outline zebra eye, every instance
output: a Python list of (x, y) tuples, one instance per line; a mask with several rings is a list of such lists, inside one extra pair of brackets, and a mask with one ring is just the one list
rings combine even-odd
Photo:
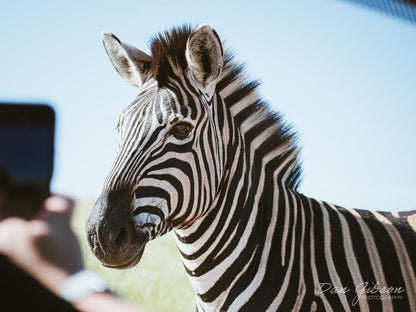
[(171, 130), (171, 133), (175, 138), (179, 139), (183, 139), (187, 138), (193, 128), (193, 126), (189, 123), (185, 122), (181, 122), (174, 125)]

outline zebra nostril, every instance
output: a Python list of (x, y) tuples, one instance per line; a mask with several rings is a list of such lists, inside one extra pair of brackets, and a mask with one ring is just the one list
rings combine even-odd
[(116, 246), (122, 247), (127, 245), (131, 242), (132, 236), (129, 230), (125, 227), (121, 227), (118, 234), (117, 235), (114, 242)]

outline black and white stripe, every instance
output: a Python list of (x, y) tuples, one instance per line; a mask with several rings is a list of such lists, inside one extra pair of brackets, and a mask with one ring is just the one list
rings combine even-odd
[(185, 269), (195, 290), (198, 311), (416, 311), (416, 212), (380, 212), (341, 208), (297, 193), (300, 171), (295, 135), (278, 114), (270, 110), (256, 93), (257, 83), (244, 81), (242, 66), (234, 63), (230, 54), (224, 54), (217, 34), (205, 24), (194, 30), (187, 26), (156, 36), (151, 43), (152, 56), (143, 56), (143, 52), (121, 42), (111, 34), (103, 34), (105, 47), (116, 69), (128, 82), (140, 87), (140, 95), (119, 117), (120, 150), (106, 181), (104, 189), (87, 223), (87, 235), (92, 250), (105, 266), (117, 268), (131, 267), (138, 262), (148, 241), (173, 230)]

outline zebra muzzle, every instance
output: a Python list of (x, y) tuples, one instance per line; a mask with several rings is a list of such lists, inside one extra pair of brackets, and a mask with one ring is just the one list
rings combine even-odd
[(149, 227), (144, 223), (142, 227), (138, 227), (135, 221), (129, 213), (127, 209), (120, 209), (123, 207), (111, 207), (102, 204), (100, 200), (94, 207), (86, 225), (86, 229), (87, 239), (90, 249), (97, 258), (103, 265), (108, 267), (122, 269), (131, 267), (135, 265), (139, 262), (144, 250), (145, 245), (150, 239), (150, 232)]

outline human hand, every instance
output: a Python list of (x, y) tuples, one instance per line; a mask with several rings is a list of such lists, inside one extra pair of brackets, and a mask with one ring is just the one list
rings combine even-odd
[(52, 196), (45, 201), (43, 209), (32, 220), (28, 221), (15, 217), (8, 218), (0, 222), (0, 253), (4, 254), (16, 265), (36, 279), (53, 293), (58, 294), (60, 286), (67, 277), (83, 268), (81, 252), (77, 238), (70, 228), (70, 222), (74, 205), (72, 200), (59, 196)]

